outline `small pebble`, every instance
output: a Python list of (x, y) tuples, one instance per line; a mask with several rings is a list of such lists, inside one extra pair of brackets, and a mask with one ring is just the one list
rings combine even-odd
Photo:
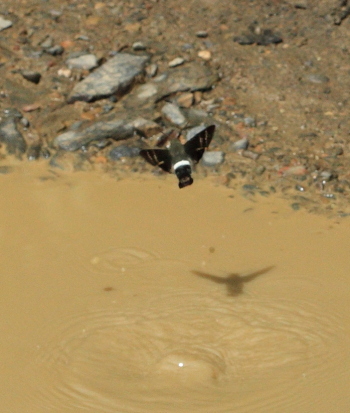
[(134, 42), (132, 46), (133, 50), (138, 51), (142, 51), (146, 50), (146, 45), (144, 43), (140, 42)]
[(72, 75), (72, 70), (63, 68), (62, 68), (57, 71), (57, 73), (60, 77), (61, 76), (68, 78)]
[(21, 123), (23, 127), (28, 128), (30, 126), (30, 122), (29, 121), (26, 117), (22, 117), (20, 120), (20, 124)]
[(337, 175), (332, 172), (328, 171), (322, 171), (320, 174), (320, 179), (321, 177), (322, 181), (328, 182), (332, 180), (337, 178)]
[(152, 77), (156, 76), (158, 69), (158, 65), (154, 63), (146, 67), (146, 73), (148, 77)]
[(168, 65), (170, 67), (176, 67), (182, 65), (185, 61), (185, 59), (181, 57), (178, 57), (174, 59), (169, 62)]
[(198, 52), (198, 57), (199, 57), (204, 60), (207, 61), (209, 61), (210, 60), (212, 56), (210, 51), (208, 50), (203, 50)]
[(95, 55), (91, 54), (86, 54), (81, 56), (67, 59), (66, 62), (67, 66), (71, 69), (74, 68), (76, 69), (91, 70), (97, 67), (98, 65), (97, 57)]
[(326, 76), (321, 74), (310, 74), (305, 77), (305, 79), (306, 81), (317, 84), (320, 84), (329, 82), (330, 79)]
[(245, 125), (245, 126), (253, 128), (254, 127), (256, 127), (256, 122), (254, 118), (252, 117), (245, 117), (243, 120), (243, 121)]
[(256, 167), (254, 171), (256, 175), (260, 176), (261, 175), (265, 172), (266, 168), (266, 167), (262, 165), (258, 165), (260, 166)]
[(22, 69), (21, 74), (23, 77), (25, 79), (35, 84), (37, 84), (39, 83), (41, 78), (41, 74), (38, 72), (27, 70), (23, 70)]
[(119, 146), (114, 148), (110, 151), (109, 155), (112, 160), (119, 160), (124, 157), (134, 157), (138, 156), (140, 151), (139, 148), (135, 147), (131, 147), (126, 145), (121, 145)]
[(52, 37), (48, 36), (40, 43), (40, 46), (45, 49), (51, 48), (53, 45), (54, 44), (53, 41)]
[(243, 150), (242, 152), (242, 156), (243, 156), (250, 159), (255, 160), (257, 160), (260, 156), (260, 154), (249, 150)]
[(186, 119), (179, 108), (179, 107), (171, 103), (166, 103), (161, 110), (162, 113), (167, 120), (173, 124), (178, 126), (182, 126), (186, 124)]
[(11, 27), (13, 25), (12, 21), (4, 19), (1, 15), (0, 17), (0, 31), (4, 30)]
[(58, 56), (63, 54), (64, 50), (64, 48), (63, 47), (59, 45), (55, 45), (55, 46), (45, 49), (45, 51), (49, 54), (53, 56)]
[(197, 37), (200, 38), (207, 38), (208, 36), (208, 32), (204, 30), (200, 30), (202, 31), (197, 31), (196, 34)]
[(247, 138), (243, 138), (235, 142), (231, 145), (231, 147), (233, 151), (244, 150), (248, 149), (249, 145), (249, 140)]
[(187, 93), (183, 93), (176, 97), (176, 101), (178, 105), (178, 106), (186, 108), (188, 108), (192, 106), (194, 99), (193, 94), (189, 92)]
[(224, 152), (220, 151), (207, 151), (203, 154), (202, 161), (203, 165), (208, 166), (216, 166), (223, 163), (224, 162), (225, 154)]

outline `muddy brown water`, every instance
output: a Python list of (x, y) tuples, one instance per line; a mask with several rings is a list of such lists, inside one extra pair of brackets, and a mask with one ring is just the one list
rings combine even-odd
[(0, 177), (1, 319), (1, 359), (0, 406), (4, 412), (172, 412), (346, 412), (350, 401), (350, 283), (349, 242), (350, 222), (345, 220), (338, 222), (290, 209), (282, 199), (256, 198), (254, 202), (224, 188), (212, 186), (207, 180), (196, 180), (193, 186), (179, 191), (173, 175), (163, 179), (141, 177), (119, 181), (98, 173), (79, 173), (59, 176), (34, 165)]

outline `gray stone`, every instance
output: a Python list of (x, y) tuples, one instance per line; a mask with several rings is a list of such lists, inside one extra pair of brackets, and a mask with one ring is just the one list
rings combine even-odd
[(178, 57), (174, 59), (169, 62), (168, 65), (170, 67), (174, 67), (182, 65), (185, 61), (185, 59), (181, 57)]
[(132, 147), (125, 145), (121, 145), (119, 146), (114, 148), (110, 151), (109, 155), (112, 160), (118, 160), (124, 157), (135, 157), (139, 155), (140, 149), (136, 147)]
[(170, 94), (179, 92), (190, 91), (192, 92), (200, 90), (206, 90), (212, 88), (212, 87), (218, 79), (218, 74), (213, 72), (208, 67), (194, 62), (177, 68), (175, 68), (168, 72), (168, 76), (164, 80), (164, 82), (160, 82), (161, 92), (162, 98)]
[(256, 127), (256, 122), (254, 118), (249, 116), (247, 117), (245, 117), (243, 121), (245, 125), (245, 126), (250, 127)]
[(4, 19), (1, 15), (0, 17), (0, 31), (4, 30), (11, 27), (13, 25), (12, 21)]
[(53, 56), (57, 56), (63, 54), (64, 50), (64, 48), (63, 47), (59, 45), (55, 45), (55, 46), (50, 47), (46, 49), (45, 48), (45, 52)]
[(113, 95), (117, 95), (122, 96), (132, 84), (135, 78), (139, 75), (143, 73), (146, 64), (149, 60), (149, 56), (137, 56), (125, 53), (118, 53), (103, 65), (88, 76), (82, 81), (76, 85), (68, 98), (68, 102), (72, 103), (76, 101), (86, 101), (88, 102), (104, 98)]
[(152, 77), (156, 76), (158, 69), (158, 65), (154, 63), (146, 67), (146, 72), (148, 77)]
[(206, 151), (203, 155), (202, 161), (205, 166), (216, 166), (224, 162), (225, 154), (224, 152), (220, 151)]
[(47, 36), (40, 44), (40, 45), (43, 49), (47, 49), (52, 47), (54, 43), (53, 42), (53, 38), (51, 36)]
[(248, 148), (249, 144), (249, 140), (247, 138), (243, 138), (235, 142), (231, 145), (232, 150), (235, 151), (242, 150), (246, 150)]
[(196, 34), (197, 37), (200, 38), (204, 38), (208, 37), (208, 32), (204, 30), (200, 30), (202, 31), (197, 31)]
[(137, 87), (124, 98), (125, 105), (131, 108), (136, 106), (139, 107), (153, 105), (168, 96), (180, 92), (192, 92), (200, 90), (207, 90), (213, 87), (218, 78), (217, 73), (210, 71), (212, 70), (204, 65), (196, 63), (187, 63), (186, 65), (170, 69), (146, 83)]
[(305, 80), (311, 83), (321, 84), (323, 83), (327, 83), (329, 82), (329, 78), (327, 76), (320, 74), (319, 74), (313, 73), (315, 74), (310, 74), (306, 76), (305, 75)]
[(15, 120), (14, 118), (7, 118), (0, 123), (0, 142), (5, 143), (7, 147), (7, 151), (11, 154), (19, 155), (24, 153), (27, 149), (27, 145), (21, 133), (18, 131)]
[(144, 43), (140, 42), (134, 42), (132, 46), (133, 50), (138, 51), (142, 51), (146, 50), (146, 45)]
[(74, 151), (93, 142), (109, 138), (116, 140), (122, 140), (133, 136), (135, 129), (132, 124), (124, 120), (113, 120), (115, 121), (98, 122), (84, 129), (80, 130), (69, 131), (59, 135), (54, 140), (54, 144), (61, 149), (69, 151)]
[(98, 65), (97, 57), (95, 55), (91, 54), (86, 54), (78, 57), (72, 58), (67, 59), (66, 62), (67, 66), (72, 69), (73, 68), (80, 69), (91, 70), (97, 67)]
[(161, 111), (165, 118), (171, 123), (177, 126), (184, 126), (186, 123), (186, 119), (179, 108), (179, 107), (171, 103), (166, 103), (163, 107)]
[(136, 131), (140, 132), (141, 135), (148, 138), (156, 134), (160, 133), (163, 129), (160, 125), (153, 121), (142, 118), (138, 118), (131, 122), (131, 123), (134, 127)]
[(22, 69), (21, 74), (23, 77), (25, 79), (35, 84), (37, 84), (39, 83), (41, 78), (41, 74), (38, 72), (27, 70), (23, 70)]
[(147, 83), (145, 84), (140, 86), (137, 90), (137, 98), (141, 100), (147, 99), (153, 96), (156, 96), (158, 92), (158, 89), (156, 85), (151, 83)]

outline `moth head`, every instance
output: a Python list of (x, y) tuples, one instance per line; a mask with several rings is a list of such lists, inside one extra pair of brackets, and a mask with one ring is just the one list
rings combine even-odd
[(174, 165), (174, 171), (179, 181), (179, 188), (182, 188), (190, 185), (194, 182), (191, 176), (192, 171), (191, 168), (189, 161), (181, 161)]

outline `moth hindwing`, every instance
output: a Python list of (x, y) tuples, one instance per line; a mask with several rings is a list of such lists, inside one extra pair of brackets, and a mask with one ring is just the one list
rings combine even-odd
[(215, 125), (211, 125), (206, 128), (197, 134), (192, 138), (184, 144), (184, 148), (185, 152), (189, 155), (192, 160), (197, 163), (202, 157), (205, 150), (210, 144), (215, 131)]

